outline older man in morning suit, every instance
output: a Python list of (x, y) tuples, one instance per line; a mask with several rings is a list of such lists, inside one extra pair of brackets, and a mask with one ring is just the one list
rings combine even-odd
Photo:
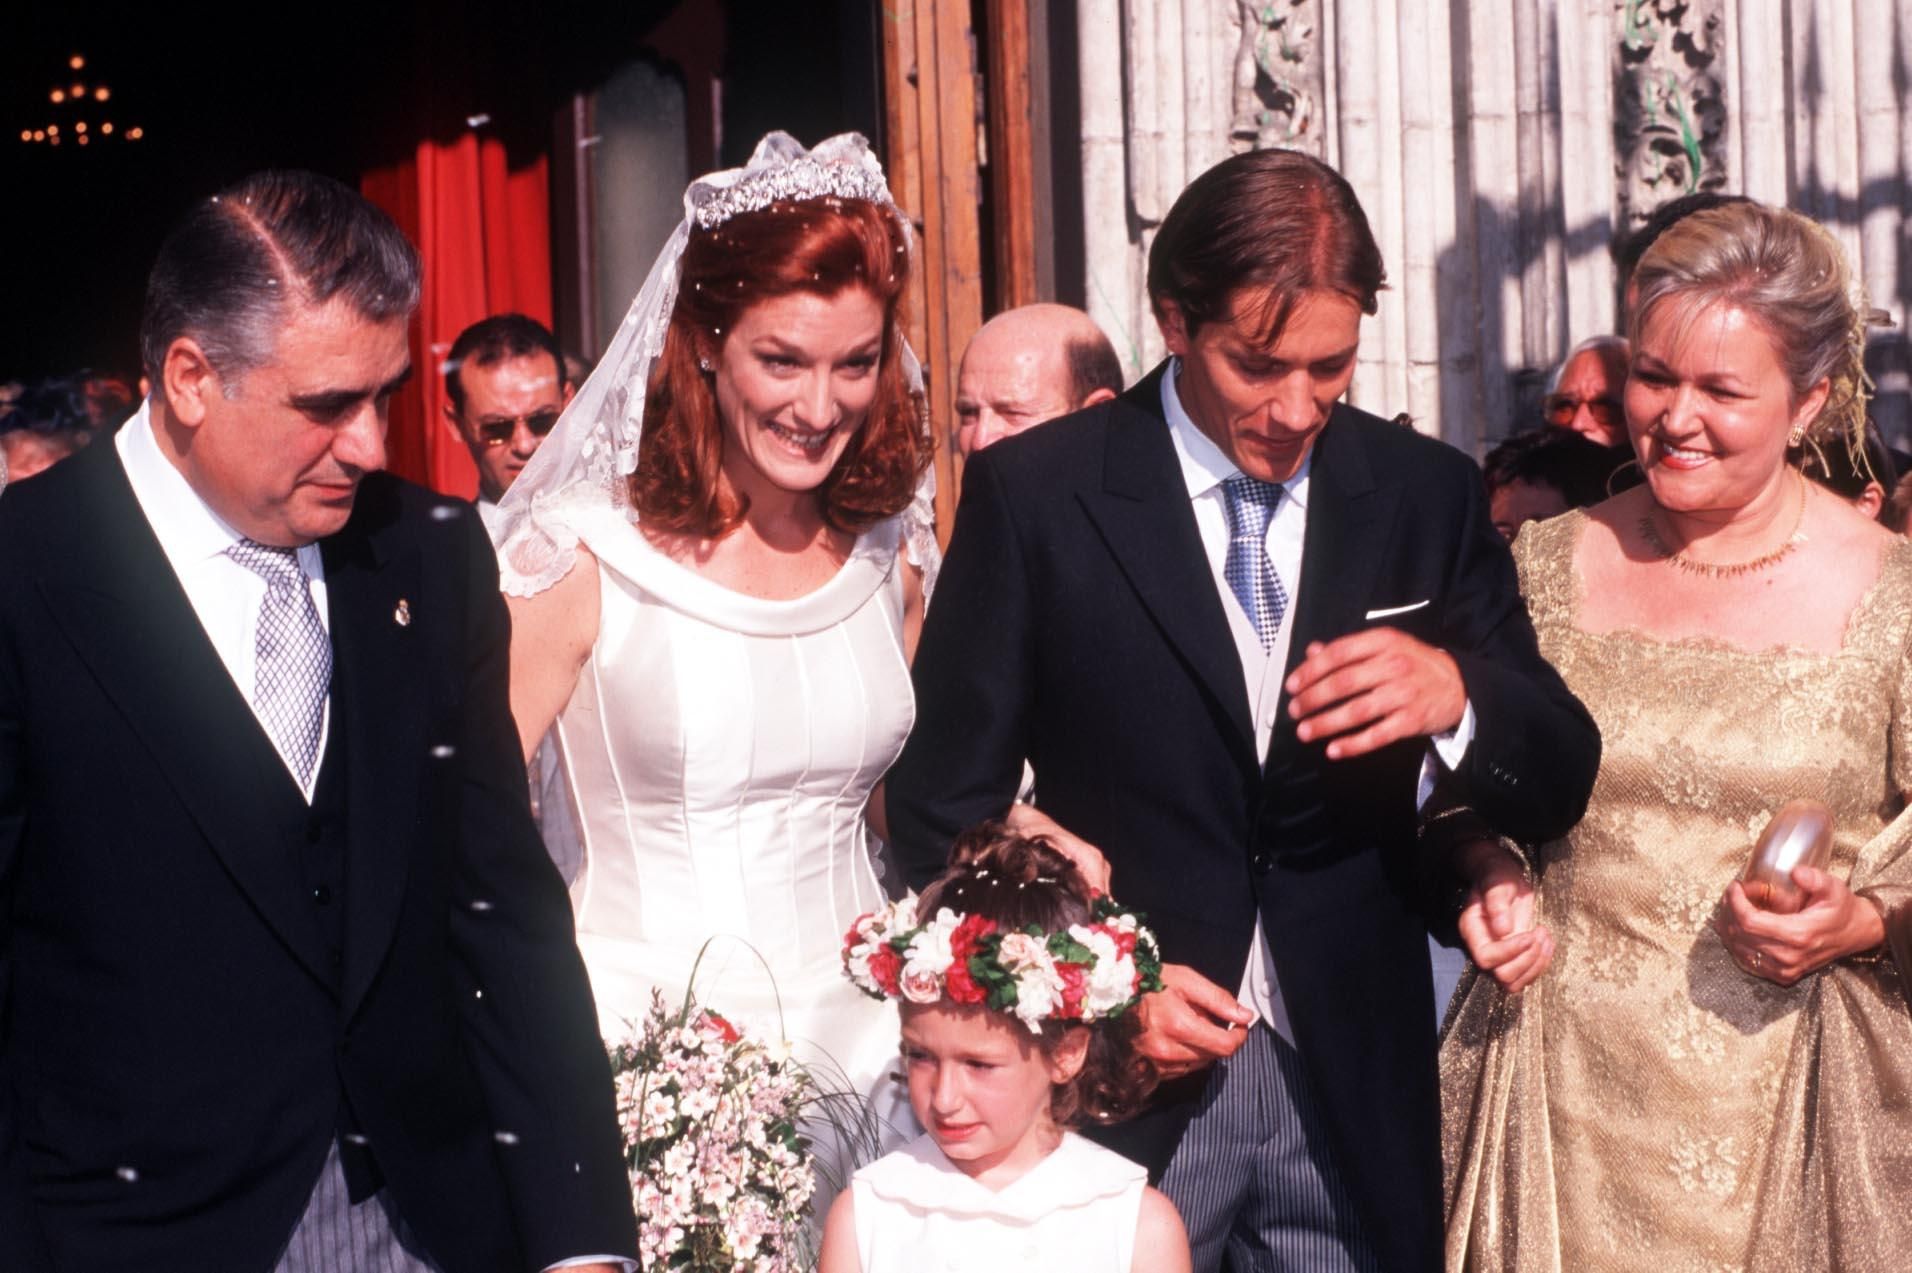
[(149, 283), (141, 345), (153, 396), (117, 437), (0, 498), (0, 1032), (0, 1266), (20, 1273), (140, 1270), (498, 1270), (629, 1267), (636, 1240), (605, 1060), (563, 890), (533, 831), (505, 682), (508, 625), (489, 544), (470, 508), (382, 475), (387, 401), (409, 370), (407, 326), (418, 296), (418, 257), (393, 224), (347, 188), (307, 173), (262, 173), (193, 208), (163, 246)]
[[(1041, 813), (1018, 807), (1010, 820), (1101, 850), (1120, 898), (1148, 913), (1170, 962), (1166, 990), (1143, 1003), (1143, 1048), (1170, 1079), (1152, 1112), (1104, 1138), (1149, 1165), (1187, 1221), (1197, 1270), (1437, 1269), (1441, 1257), (1438, 1113), (1425, 918), (1446, 866), (1416, 856), (1417, 811), (1437, 780), (1519, 838), (1558, 835), (1580, 816), (1597, 767), (1598, 735), (1587, 714), (1540, 657), (1472, 461), (1443, 445), (1338, 403), (1352, 376), (1362, 314), (1375, 312), (1383, 266), (1353, 191), (1328, 167), (1295, 152), (1238, 155), (1197, 178), (1166, 217), (1150, 252), (1149, 287), (1172, 359), (1121, 397), (999, 444), (969, 460), (952, 542), (915, 666), (919, 719), (887, 786), (891, 830), (915, 877), (930, 874), (961, 827), (1009, 810), (1024, 756), (1033, 764)], [(1521, 891), (1517, 863), (1497, 851), (1467, 865), (1474, 885), (1505, 895)], [(1530, 931), (1504, 940), (1538, 948)]]

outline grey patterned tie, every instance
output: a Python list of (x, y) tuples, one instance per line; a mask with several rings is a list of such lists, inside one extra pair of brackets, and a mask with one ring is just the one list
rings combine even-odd
[(242, 539), (226, 551), (232, 559), (259, 575), (266, 582), (266, 594), (259, 616), (255, 643), (256, 665), (252, 705), (279, 752), (303, 785), (308, 784), (318, 761), (325, 702), (332, 664), (330, 642), (312, 599), (307, 578), (292, 549), (273, 547)]
[(1271, 649), (1279, 630), (1289, 599), (1267, 555), (1266, 532), (1284, 488), (1239, 473), (1223, 482), (1230, 539), (1223, 569), (1226, 580), (1258, 634), (1265, 652)]

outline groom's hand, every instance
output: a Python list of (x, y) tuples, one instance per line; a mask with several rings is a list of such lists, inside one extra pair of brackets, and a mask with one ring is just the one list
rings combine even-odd
[(1238, 1049), (1247, 1038), (1247, 1029), (1255, 1020), (1254, 1013), (1227, 992), (1186, 965), (1165, 964), (1160, 971), (1165, 990), (1145, 996), (1137, 1009), (1142, 1029), (1135, 1047), (1153, 1063), (1162, 1079), (1176, 1078), (1203, 1068)]
[(1437, 735), (1458, 727), (1466, 709), (1466, 692), (1457, 662), (1448, 654), (1395, 628), (1368, 629), (1325, 643), (1310, 643), (1303, 660), (1286, 681), (1290, 715), (1297, 721), (1296, 736), (1304, 742), (1327, 738), (1327, 758), (1336, 760), (1362, 756), (1402, 739)]

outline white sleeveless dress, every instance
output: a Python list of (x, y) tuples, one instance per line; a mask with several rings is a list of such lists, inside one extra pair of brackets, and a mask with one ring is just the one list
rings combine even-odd
[(767, 1040), (787, 1039), (826, 1089), (871, 1096), (885, 1118), (907, 1108), (895, 1072), (899, 1028), (893, 1006), (864, 997), (841, 973), (842, 936), (858, 916), (884, 902), (863, 817), (870, 792), (899, 753), (914, 719), (914, 703), (902, 636), (904, 600), (899, 521), (884, 522), (859, 537), (848, 560), (828, 583), (802, 598), (774, 602), (738, 594), (669, 559), (612, 507), (576, 511), (570, 523), (601, 565), (599, 638), (553, 734), (582, 844), (582, 866), (572, 886), (578, 939), (607, 1039), (643, 1018), (658, 987), (674, 1007), (693, 983), (698, 1001)]
[(1142, 1167), (1073, 1133), (1065, 1133), (1055, 1151), (1002, 1191), (992, 1191), (961, 1172), (926, 1135), (855, 1173), (852, 1183), (855, 1230), (862, 1273), (1130, 1273), (1147, 1172)]

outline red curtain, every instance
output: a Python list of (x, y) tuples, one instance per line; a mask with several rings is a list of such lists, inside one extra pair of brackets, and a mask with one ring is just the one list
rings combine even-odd
[(445, 395), (442, 364), (456, 336), (472, 323), (493, 314), (516, 311), (552, 325), (552, 301), (548, 164), (545, 156), (517, 169), (509, 168), (503, 143), (471, 132), (448, 144), (423, 142), (410, 159), (363, 174), (360, 187), (366, 198), (387, 212), (419, 247), (423, 262), (423, 297), (412, 335), (413, 377), (391, 406), (388, 461), (391, 471), (444, 493), (469, 498), (476, 494), (476, 473), (468, 452), (444, 416)]

